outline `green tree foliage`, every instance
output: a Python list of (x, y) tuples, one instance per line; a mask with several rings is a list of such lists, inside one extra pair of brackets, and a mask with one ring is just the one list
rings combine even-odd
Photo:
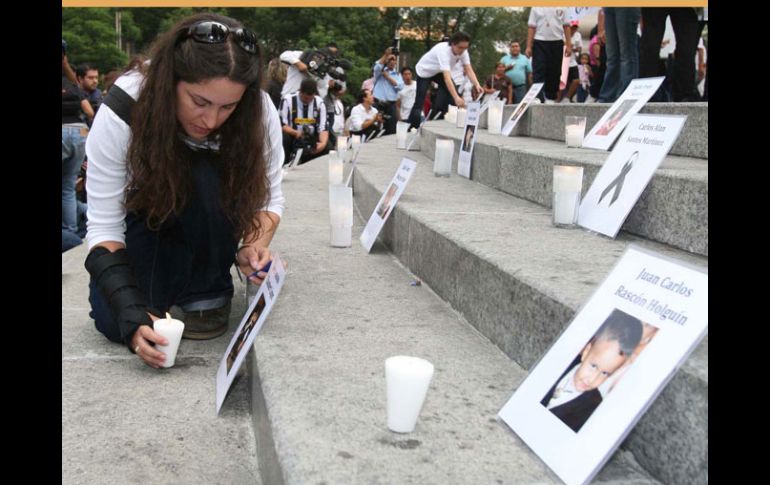
[[(73, 65), (88, 62), (96, 65), (102, 74), (127, 62), (127, 55), (117, 47), (117, 35), (115, 31), (115, 18), (111, 8), (64, 8), (62, 12), (62, 37), (68, 44), (68, 61)], [(128, 31), (135, 33), (134, 29), (123, 29)]]
[[(526, 41), (526, 22), (529, 9), (445, 7), (437, 8), (382, 8), (363, 7), (359, 8), (122, 8), (123, 41), (136, 53), (145, 53), (158, 34), (168, 29), (178, 20), (195, 12), (210, 11), (232, 16), (257, 33), (262, 43), (265, 64), (285, 50), (299, 50), (322, 47), (332, 40), (337, 43), (344, 57), (352, 62), (354, 67), (348, 74), (348, 95), (345, 100), (350, 103), (358, 93), (361, 83), (369, 77), (374, 63), (392, 43), (401, 12), (409, 15), (402, 25), (401, 47), (403, 64), (414, 66), (421, 56), (445, 35), (449, 36), (457, 30), (467, 31), (472, 37), (470, 53), (473, 66), (481, 82), (493, 71), (494, 64), (504, 53), (510, 40)], [(70, 45), (70, 60), (76, 62), (88, 61), (96, 63), (102, 72), (124, 65), (128, 56), (117, 48), (114, 24), (114, 9), (100, 8), (65, 8), (63, 12), (63, 36)]]

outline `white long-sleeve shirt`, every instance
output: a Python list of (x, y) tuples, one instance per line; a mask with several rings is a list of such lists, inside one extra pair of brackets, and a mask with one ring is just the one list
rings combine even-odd
[[(126, 157), (131, 131), (130, 127), (107, 105), (102, 105), (95, 118), (86, 143), (86, 153), (89, 160), (86, 187), (88, 195), (88, 229), (86, 237), (89, 249), (100, 243), (107, 241), (115, 241), (125, 244), (125, 236), (126, 226), (125, 189), (128, 179), (128, 171)], [(281, 187), (282, 177), (283, 151), (281, 126), (277, 111), (267, 93), (262, 90), (263, 122), (266, 126), (265, 158), (269, 164), (267, 172), (270, 185), (270, 199), (263, 209), (281, 216), (284, 209), (284, 198)], [(134, 99), (138, 99), (144, 76), (134, 70), (118, 78), (115, 83)]]
[(365, 108), (362, 104), (358, 104), (351, 110), (350, 121), (350, 130), (354, 131), (358, 131), (362, 130), (362, 126), (364, 122), (375, 118), (378, 112), (376, 108), (370, 106), (370, 110), (367, 112)]

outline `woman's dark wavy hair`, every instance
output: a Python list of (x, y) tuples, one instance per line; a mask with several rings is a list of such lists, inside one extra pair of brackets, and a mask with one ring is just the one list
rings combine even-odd
[(269, 191), (265, 153), (265, 128), (262, 122), (264, 108), (260, 88), (262, 82), (261, 49), (254, 56), (234, 43), (234, 35), (229, 35), (224, 43), (208, 44), (181, 38), (191, 25), (201, 21), (217, 21), (235, 30), (243, 26), (229, 17), (208, 13), (201, 13), (184, 19), (158, 38), (150, 50), (150, 62), (142, 67), (146, 77), (139, 97), (132, 111), (132, 135), (127, 156), (130, 178), (127, 188), (132, 189), (126, 203), (127, 209), (145, 215), (149, 228), (156, 229), (172, 214), (179, 214), (188, 202), (192, 188), (190, 164), (184, 142), (179, 135), (182, 130), (178, 123), (176, 87), (179, 81), (194, 83), (222, 77), (247, 86), (243, 96), (225, 123), (219, 129), (221, 166), (220, 190), (222, 209), (235, 227), (234, 239), (248, 233), (258, 236), (262, 230), (253, 215), (267, 203)]

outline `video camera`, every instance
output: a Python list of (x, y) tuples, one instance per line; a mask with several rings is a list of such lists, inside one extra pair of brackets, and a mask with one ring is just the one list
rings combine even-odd
[(383, 123), (385, 123), (393, 117), (387, 113), (388, 109), (388, 105), (382, 101), (378, 100), (372, 105), (377, 109), (378, 113), (382, 115)]
[(398, 44), (399, 46), (399, 40), (398, 38), (394, 38), (391, 50), (391, 53), (396, 56), (398, 56), (400, 52), (399, 49)]
[(352, 68), (352, 64), (347, 59), (339, 59), (327, 48), (316, 50), (310, 50), (304, 51), (300, 58), (303, 63), (307, 65), (308, 71), (317, 78), (322, 79), (328, 74), (331, 78), (345, 82), (346, 77), (344, 71)]
[(303, 156), (311, 154), (315, 147), (316, 143), (316, 137), (311, 131), (309, 126), (302, 125), (301, 128), (303, 133), (301, 138), (295, 139), (293, 140), (288, 160), (293, 160), (299, 148), (303, 150)]
[(342, 68), (338, 67), (328, 73), (333, 79), (333, 83), (331, 87), (332, 91), (338, 91), (346, 87), (345, 83), (347, 79), (346, 75)]

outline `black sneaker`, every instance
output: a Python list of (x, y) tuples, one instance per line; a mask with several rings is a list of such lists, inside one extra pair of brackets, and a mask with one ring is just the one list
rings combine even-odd
[(185, 326), (182, 336), (183, 339), (204, 340), (212, 339), (222, 335), (227, 331), (231, 309), (231, 300), (222, 307), (209, 310), (202, 310), (186, 312), (182, 310), (179, 306), (173, 305), (169, 310), (171, 316), (184, 322)]

